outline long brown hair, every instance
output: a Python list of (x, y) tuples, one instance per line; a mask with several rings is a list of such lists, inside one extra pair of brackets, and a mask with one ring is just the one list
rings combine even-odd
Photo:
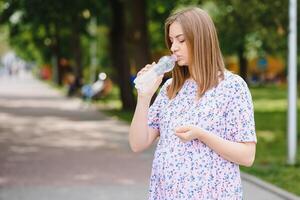
[(224, 79), (224, 63), (219, 44), (216, 30), (213, 22), (209, 15), (203, 10), (197, 7), (190, 7), (181, 9), (174, 12), (166, 19), (165, 26), (165, 38), (166, 44), (169, 49), (171, 48), (171, 42), (169, 38), (169, 28), (172, 23), (176, 21), (181, 25), (187, 46), (189, 55), (190, 64), (189, 69), (187, 66), (175, 67), (172, 72), (172, 82), (168, 89), (168, 96), (170, 99), (174, 98), (186, 80), (191, 76), (194, 78), (198, 85), (198, 97), (200, 98), (205, 92), (218, 84), (220, 77)]

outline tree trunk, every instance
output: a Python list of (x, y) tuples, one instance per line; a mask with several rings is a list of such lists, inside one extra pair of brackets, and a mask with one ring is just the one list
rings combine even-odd
[(145, 0), (132, 0), (130, 5), (131, 21), (131, 30), (130, 34), (132, 34), (127, 38), (131, 38), (132, 56), (134, 61), (134, 65), (137, 69), (138, 70), (142, 68), (147, 64), (150, 63), (150, 52), (149, 48), (148, 29), (148, 19), (146, 14), (147, 12), (147, 1)]
[(244, 46), (240, 46), (238, 50), (239, 68), (240, 66), (240, 76), (244, 79), (247, 84), (248, 82), (247, 75), (248, 65), (247, 60), (244, 55), (245, 50)]
[(126, 110), (134, 109), (135, 103), (134, 96), (132, 90), (132, 86), (130, 83), (130, 70), (126, 44), (125, 15), (124, 5), (123, 1), (119, 0), (111, 0), (110, 3), (112, 11), (112, 26), (110, 35), (111, 49), (111, 55), (112, 63), (115, 68), (117, 72), (117, 80), (120, 88), (122, 104), (122, 108)]
[(82, 71), (83, 71), (82, 66), (82, 59), (81, 44), (79, 32), (80, 32), (80, 27), (79, 20), (77, 16), (75, 16), (74, 18), (73, 16), (72, 31), (72, 39), (71, 43), (72, 47), (74, 62), (74, 66), (75, 74), (76, 78), (81, 79), (83, 74)]
[(60, 37), (59, 28), (57, 24), (55, 24), (54, 36), (53, 40), (52, 48), (53, 54), (56, 59), (56, 74), (52, 74), (55, 76), (58, 76), (56, 77), (55, 77), (56, 85), (57, 83), (60, 87), (62, 84), (63, 74), (63, 70), (61, 65), (60, 62), (61, 57), (60, 46)]

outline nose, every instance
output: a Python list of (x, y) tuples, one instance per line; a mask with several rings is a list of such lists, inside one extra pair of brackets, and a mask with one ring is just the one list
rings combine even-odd
[(178, 44), (175, 42), (174, 41), (171, 45), (171, 48), (170, 49), (173, 53), (179, 50)]

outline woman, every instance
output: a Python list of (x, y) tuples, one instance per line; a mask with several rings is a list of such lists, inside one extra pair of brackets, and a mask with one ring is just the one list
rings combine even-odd
[[(231, 200), (242, 199), (242, 189), (239, 166), (252, 166), (255, 157), (256, 141), (252, 99), (246, 83), (238, 76), (226, 70), (224, 64), (213, 22), (207, 13), (199, 8), (193, 7), (180, 10), (174, 13), (165, 22), (165, 37), (167, 45), (171, 52), (177, 56), (177, 65), (172, 72), (172, 78), (166, 81), (154, 102), (149, 109), (150, 100), (162, 81), (162, 77), (158, 78), (154, 84), (146, 91), (138, 91), (138, 97), (137, 104), (130, 128), (129, 141), (133, 152), (139, 152), (146, 149), (153, 144), (155, 140), (159, 138), (153, 162), (150, 183), (150, 200), (173, 200), (177, 199), (196, 200), (226, 199)], [(147, 65), (138, 73), (139, 77), (153, 65)]]

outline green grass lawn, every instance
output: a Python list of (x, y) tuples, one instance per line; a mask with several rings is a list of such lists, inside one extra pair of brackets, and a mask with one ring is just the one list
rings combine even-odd
[[(257, 176), (267, 181), (298, 195), (300, 195), (300, 167), (299, 163), (300, 159), (300, 139), (298, 135), (298, 147), (297, 156), (298, 164), (295, 166), (289, 166), (286, 164), (287, 156), (287, 88), (271, 87), (261, 87), (259, 88), (251, 88), (251, 91), (254, 102), (255, 114), (256, 129), (258, 141), (256, 153), (256, 159), (254, 164), (251, 168), (241, 167), (242, 170), (249, 173)], [(300, 112), (300, 102), (298, 98), (298, 118), (299, 120)], [(300, 124), (298, 119), (298, 132), (299, 133)]]
[[(286, 165), (287, 155), (287, 89), (284, 87), (266, 86), (268, 87), (261, 87), (251, 88), (252, 97), (254, 101), (255, 117), (257, 137), (258, 141), (256, 153), (256, 159), (254, 164), (251, 168), (241, 167), (241, 170), (258, 177), (266, 181), (276, 185), (295, 194), (300, 195), (300, 167), (299, 163), (300, 159), (300, 139), (298, 135), (298, 150), (297, 156), (298, 164), (295, 166), (290, 166)], [(121, 104), (117, 97), (118, 91), (114, 90), (112, 94), (98, 103), (104, 107), (108, 107), (110, 109), (101, 110), (110, 115), (115, 116), (124, 121), (130, 122), (134, 112), (124, 111), (120, 110)], [(300, 119), (300, 102), (298, 98), (298, 119)], [(300, 125), (299, 120), (298, 121), (298, 134)]]

